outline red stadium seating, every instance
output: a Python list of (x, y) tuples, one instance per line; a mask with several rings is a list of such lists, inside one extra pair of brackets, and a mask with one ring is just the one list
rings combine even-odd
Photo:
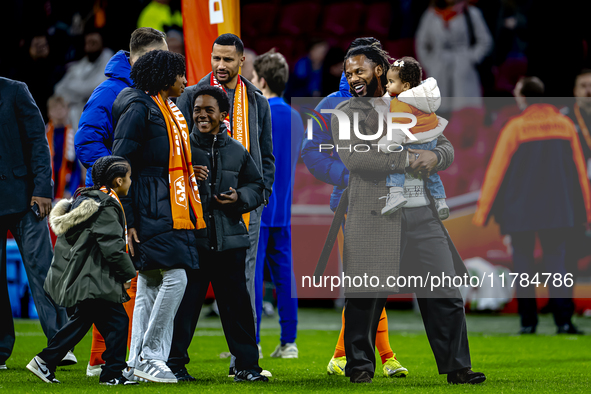
[(365, 25), (363, 30), (366, 35), (373, 36), (379, 39), (387, 37), (391, 21), (391, 5), (387, 1), (382, 3), (376, 3), (372, 4), (368, 7), (366, 20), (365, 21)]
[(414, 40), (414, 38), (405, 38), (401, 39), (392, 41), (386, 41), (384, 45), (384, 49), (389, 53), (389, 55), (396, 59), (405, 56), (411, 56), (416, 58)]
[(241, 29), (243, 35), (254, 37), (264, 36), (272, 33), (275, 27), (279, 10), (278, 5), (273, 3), (255, 3), (242, 6), (241, 13)]
[(337, 35), (351, 34), (355, 34), (360, 31), (362, 18), (364, 17), (365, 6), (361, 3), (357, 2), (334, 3), (326, 7), (324, 12), (323, 29), (325, 32)]
[(278, 32), (291, 35), (312, 34), (317, 30), (317, 24), (322, 8), (318, 3), (312, 2), (299, 2), (284, 6), (281, 11), (281, 15), (279, 19)]

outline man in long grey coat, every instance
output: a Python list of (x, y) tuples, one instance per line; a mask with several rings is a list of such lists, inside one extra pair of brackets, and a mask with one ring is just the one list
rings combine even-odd
[[(339, 145), (339, 156), (350, 172), (348, 200), (342, 199), (341, 203), (348, 204), (344, 246), (344, 275), (353, 279), (351, 284), (345, 283), (345, 346), (347, 357), (346, 374), (352, 382), (371, 382), (375, 369), (375, 337), (380, 315), (389, 294), (401, 291), (391, 278), (418, 276), (425, 278), (430, 275), (463, 276), (466, 270), (460, 257), (436, 212), (433, 200), (418, 175), (426, 179), (428, 174), (407, 174), (404, 193), (409, 202), (404, 208), (387, 217), (380, 214), (383, 203), (380, 199), (386, 192), (386, 175), (396, 172), (403, 173), (416, 159), (428, 163), (426, 172), (445, 170), (453, 161), (453, 146), (441, 135), (434, 151), (414, 150), (385, 154), (374, 148), (367, 150), (364, 146), (371, 146), (371, 141), (361, 139), (353, 130), (354, 113), (358, 114), (360, 135), (375, 135), (382, 121), (382, 130), (386, 130), (384, 119), (378, 111), (389, 112), (389, 105), (380, 98), (385, 93), (383, 76), (386, 72), (383, 60), (387, 55), (376, 46), (365, 46), (350, 50), (345, 59), (345, 74), (355, 97), (337, 107), (349, 120), (350, 137), (340, 133), (340, 118), (332, 116), (332, 132), (335, 143)], [(437, 362), (439, 374), (447, 374), (448, 383), (481, 383), (486, 379), (484, 374), (472, 372), (462, 297), (457, 287), (443, 285), (434, 289), (402, 284), (406, 292), (416, 292), (427, 335)], [(356, 278), (376, 278), (380, 281), (366, 279), (360, 286)]]

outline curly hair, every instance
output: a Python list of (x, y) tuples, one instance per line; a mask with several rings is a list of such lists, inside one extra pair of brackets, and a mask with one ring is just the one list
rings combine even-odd
[(370, 45), (363, 45), (351, 48), (347, 53), (344, 59), (343, 65), (343, 69), (346, 69), (345, 65), (348, 59), (355, 56), (364, 55), (370, 62), (376, 66), (381, 66), (383, 70), (382, 76), (379, 78), (384, 86), (387, 84), (387, 80), (386, 73), (390, 66), (390, 60), (392, 59), (385, 50), (382, 49), (380, 42), (376, 40), (377, 41)]
[(110, 155), (112, 156), (103, 156), (96, 160), (92, 167), (92, 176), (93, 186), (91, 187), (80, 188), (74, 193), (74, 198), (84, 191), (97, 190), (104, 186), (109, 190), (111, 187), (114, 180), (119, 177), (125, 177), (127, 173), (130, 169), (130, 165), (124, 157)]
[(418, 86), (422, 80), (422, 68), (419, 62), (412, 57), (406, 56), (399, 59), (398, 62), (403, 62), (403, 65), (396, 65), (399, 63), (395, 62), (390, 66), (390, 70), (398, 72), (398, 76), (403, 83), (409, 83), (411, 88)]
[(160, 91), (168, 89), (175, 84), (177, 77), (186, 75), (185, 60), (184, 56), (172, 52), (160, 50), (153, 50), (140, 57), (132, 67), (130, 75), (135, 84), (136, 88), (145, 91), (152, 96), (157, 95)]
[(216, 99), (218, 103), (219, 108), (220, 112), (224, 112), (229, 113), (230, 109), (230, 102), (228, 97), (226, 93), (220, 88), (214, 86), (204, 85), (196, 90), (193, 100), (193, 107), (194, 107), (196, 99), (200, 96), (204, 95), (208, 95)]

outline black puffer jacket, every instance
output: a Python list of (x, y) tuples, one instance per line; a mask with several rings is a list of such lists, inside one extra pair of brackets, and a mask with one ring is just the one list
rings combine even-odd
[[(212, 250), (223, 251), (240, 248), (248, 248), (250, 244), (247, 230), (241, 215), (257, 208), (264, 202), (264, 185), (262, 176), (248, 151), (237, 141), (228, 136), (225, 126), (221, 125), (219, 135), (206, 134), (199, 132), (195, 127), (191, 135), (192, 157), (194, 165), (205, 165), (209, 170), (208, 180), (198, 182), (205, 220), (207, 225), (204, 229), (196, 230), (197, 244), (199, 248)], [(238, 200), (235, 204), (221, 205), (212, 197), (228, 190), (231, 186), (238, 193)]]
[[(134, 262), (138, 270), (181, 268), (198, 269), (198, 255), (195, 245), (195, 234), (193, 230), (174, 230), (171, 210), (169, 178), (169, 148), (168, 134), (164, 118), (155, 102), (145, 92), (132, 88), (126, 88), (118, 96), (113, 105), (113, 119), (115, 126), (113, 154), (124, 157), (130, 162), (132, 170), (132, 183), (128, 198), (122, 199), (129, 228), (136, 228), (141, 244), (133, 246), (136, 250)], [(195, 220), (191, 210), (191, 217), (194, 224)]]

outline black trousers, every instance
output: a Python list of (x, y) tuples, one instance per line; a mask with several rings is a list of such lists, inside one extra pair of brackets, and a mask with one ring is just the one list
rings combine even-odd
[(22, 257), (33, 299), (37, 309), (44, 334), (50, 340), (66, 322), (68, 318), (65, 309), (56, 305), (43, 288), (44, 283), (53, 258), (53, 253), (47, 220), (39, 221), (31, 210), (21, 214), (0, 216), (0, 322), (0, 364), (4, 364), (11, 354), (14, 346), (15, 336), (11, 307), (8, 292), (6, 270), (6, 246), (7, 232), (10, 230), (16, 241)]
[[(553, 276), (548, 281), (550, 299), (549, 301), (556, 325), (560, 326), (570, 324), (575, 307), (572, 297), (573, 288), (564, 285), (564, 278), (567, 273), (566, 264), (566, 246), (570, 236), (574, 234), (573, 229), (559, 229), (541, 230), (537, 232), (543, 252), (543, 273), (560, 274), (562, 286), (554, 286)], [(538, 271), (535, 266), (534, 252), (536, 235), (536, 231), (525, 231), (527, 232), (510, 233), (513, 252), (514, 269), (516, 273), (526, 273), (531, 280)], [(518, 301), (518, 309), (521, 319), (521, 327), (536, 326), (538, 322), (536, 297), (534, 284), (527, 287), (521, 287), (521, 280), (516, 280), (516, 294)], [(539, 276), (538, 279), (544, 283), (546, 276)]]
[(189, 363), (188, 349), (194, 334), (200, 313), (210, 282), (214, 290), (219, 309), (222, 324), (230, 352), (236, 356), (236, 371), (249, 370), (262, 371), (258, 364), (258, 350), (255, 337), (254, 320), (250, 298), (246, 286), (245, 267), (246, 249), (236, 249), (222, 252), (215, 252), (199, 250), (199, 262), (200, 268), (196, 270), (187, 270), (188, 281), (184, 296), (176, 316), (172, 343), (168, 366), (175, 372)]
[[(440, 374), (446, 374), (464, 368), (471, 367), (463, 300), (458, 288), (442, 286), (431, 291), (430, 287), (422, 288), (400, 288), (400, 292), (415, 292), (428, 339), (433, 352)], [(401, 266), (400, 276), (420, 276), (425, 278), (428, 274), (454, 276), (455, 270), (446, 235), (430, 207), (402, 208)], [(366, 371), (373, 377), (376, 366), (375, 351), (375, 339), (380, 316), (387, 299), (386, 295), (368, 294), (363, 298), (346, 298), (345, 309), (345, 331), (344, 335), (347, 363), (345, 371), (348, 377), (357, 371)]]
[(106, 349), (101, 356), (105, 362), (100, 377), (100, 381), (107, 381), (121, 376), (123, 369), (127, 366), (125, 361), (127, 350), (128, 329), (129, 319), (123, 305), (99, 299), (83, 301), (75, 306), (73, 314), (68, 322), (50, 341), (48, 346), (37, 355), (48, 364), (48, 368), (53, 371), (69, 350), (79, 343), (94, 323), (105, 340)]

